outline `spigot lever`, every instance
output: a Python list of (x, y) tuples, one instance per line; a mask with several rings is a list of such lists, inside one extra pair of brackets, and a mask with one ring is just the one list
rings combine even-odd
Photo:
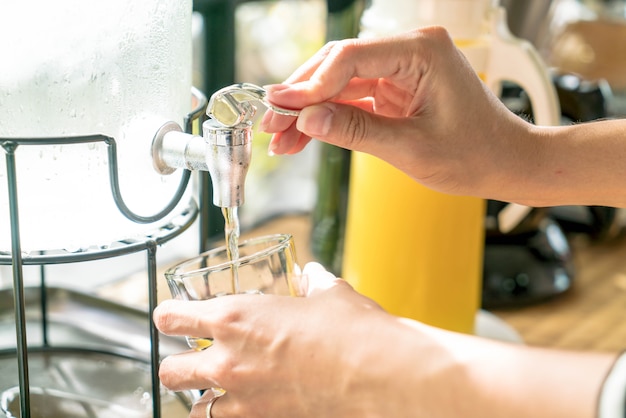
[(256, 113), (257, 109), (254, 103), (259, 103), (278, 114), (297, 117), (301, 111), (297, 110), (287, 109), (274, 105), (267, 100), (267, 91), (261, 87), (250, 83), (236, 84), (220, 89), (211, 96), (207, 109), (207, 115), (226, 127), (232, 127), (245, 122), (252, 120)]
[(248, 83), (230, 85), (212, 94), (207, 107), (207, 114), (210, 118), (203, 123), (203, 137), (183, 133), (178, 123), (170, 122), (163, 125), (155, 135), (152, 145), (153, 164), (158, 173), (170, 174), (179, 168), (194, 170), (209, 171), (213, 186), (213, 203), (220, 207), (237, 207), (243, 205), (245, 180), (251, 158), (251, 135), (252, 123), (259, 104), (279, 114), (289, 116), (298, 116), (299, 111), (280, 108), (267, 101), (267, 92), (261, 87)]

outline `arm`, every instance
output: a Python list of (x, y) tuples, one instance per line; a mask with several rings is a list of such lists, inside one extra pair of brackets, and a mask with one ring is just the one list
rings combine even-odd
[(530, 127), (530, 140), (536, 144), (523, 147), (521, 159), (529, 162), (513, 177), (520, 184), (523, 195), (510, 194), (510, 200), (521, 200), (530, 205), (539, 206), (574, 204), (626, 207), (626, 120), (609, 120), (561, 127)]
[[(585, 353), (561, 350), (553, 350), (503, 343), (427, 328), (421, 324), (401, 319), (404, 326), (413, 330), (411, 337), (415, 338), (420, 334), (431, 336), (432, 340), (437, 342), (437, 351), (449, 354), (448, 365), (450, 372), (441, 380), (442, 388), (424, 391), (421, 404), (430, 405), (434, 408), (430, 416), (454, 416), (506, 418), (545, 417), (592, 418), (596, 417), (598, 395), (603, 381), (615, 358), (614, 354)], [(450, 408), (445, 415), (436, 415), (445, 404)], [(430, 397), (436, 398), (431, 402), (427, 402)]]

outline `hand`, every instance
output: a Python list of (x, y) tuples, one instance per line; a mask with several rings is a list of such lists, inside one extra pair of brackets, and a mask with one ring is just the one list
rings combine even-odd
[[(265, 295), (238, 295), (197, 302), (168, 300), (161, 304), (154, 312), (155, 323), (162, 332), (169, 335), (200, 335), (214, 337), (214, 344), (203, 351), (191, 351), (167, 357), (160, 366), (160, 376), (163, 384), (174, 390), (224, 388), (227, 392), (225, 396), (215, 401), (212, 411), (213, 418), (232, 417), (288, 417), (353, 416), (346, 413), (346, 407), (355, 408), (364, 403), (352, 398), (361, 392), (347, 393), (361, 373), (356, 363), (360, 349), (376, 336), (372, 329), (380, 321), (391, 317), (372, 301), (358, 294), (344, 281), (336, 278), (317, 264), (308, 264), (304, 271), (310, 282), (310, 292), (306, 298)], [(213, 394), (209, 391), (194, 407), (191, 416), (204, 418), (206, 406)], [(376, 382), (371, 382), (371, 389), (376, 388)]]
[(516, 145), (522, 141), (508, 140), (525, 131), (529, 125), (510, 112), (487, 90), (443, 28), (426, 28), (394, 37), (374, 40), (349, 40), (330, 43), (300, 68), (282, 85), (267, 86), (269, 100), (279, 106), (303, 110), (297, 119), (267, 112), (262, 124), (265, 130), (275, 134), (269, 148), (276, 154), (299, 152), (312, 137), (345, 148), (370, 153), (387, 161), (427, 186), (445, 192), (459, 194), (486, 195), (502, 180), (508, 160), (516, 161)]
[[(296, 417), (300, 418), (425, 417), (435, 418), (487, 416), (512, 418), (565, 416), (575, 418), (594, 417), (597, 393), (615, 356), (609, 353), (593, 354), (547, 350), (494, 342), (472, 336), (448, 332), (413, 321), (391, 316), (369, 299), (358, 294), (344, 281), (337, 279), (316, 263), (304, 267), (310, 282), (310, 294), (305, 298), (265, 295), (236, 295), (195, 302), (170, 300), (162, 303), (154, 312), (155, 325), (166, 335), (202, 335), (214, 338), (214, 344), (203, 351), (190, 351), (168, 357), (162, 361), (159, 374), (164, 385), (173, 390), (224, 388), (227, 394), (215, 401), (212, 410), (212, 418)], [(207, 402), (215, 395), (208, 389), (191, 411), (191, 418), (205, 418)]]

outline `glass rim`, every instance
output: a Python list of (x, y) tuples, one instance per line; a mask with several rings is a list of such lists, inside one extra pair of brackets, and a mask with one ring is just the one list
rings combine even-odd
[(251, 238), (241, 241), (238, 245), (239, 247), (258, 244), (262, 242), (270, 242), (275, 241), (275, 244), (269, 246), (253, 254), (239, 257), (237, 260), (231, 260), (208, 266), (191, 270), (180, 270), (189, 265), (212, 254), (222, 252), (228, 250), (225, 244), (202, 253), (196, 256), (181, 262), (167, 269), (164, 273), (166, 279), (171, 280), (180, 279), (200, 274), (210, 270), (216, 272), (222, 271), (231, 268), (234, 264), (242, 265), (274, 253), (282, 249), (291, 244), (293, 237), (291, 234), (272, 234)]

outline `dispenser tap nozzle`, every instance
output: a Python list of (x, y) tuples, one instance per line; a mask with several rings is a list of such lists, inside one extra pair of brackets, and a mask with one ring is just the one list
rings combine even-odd
[(238, 207), (244, 204), (246, 175), (251, 161), (251, 122), (243, 123), (233, 127), (225, 127), (212, 119), (208, 119), (203, 125), (204, 136), (207, 146), (207, 152), (206, 159), (213, 187), (213, 203), (219, 207)]
[(244, 203), (245, 189), (245, 181), (251, 158), (251, 136), (252, 122), (243, 123), (233, 127), (225, 127), (211, 118), (203, 123), (203, 137), (184, 133), (178, 124), (174, 122), (168, 122), (160, 128), (154, 138), (152, 145), (153, 167), (161, 174), (167, 175), (173, 173), (178, 167), (190, 170), (209, 171), (213, 188), (213, 203), (219, 207), (238, 207)]
[(257, 110), (256, 104), (261, 104), (279, 114), (298, 117), (299, 111), (280, 108), (268, 102), (264, 88), (247, 83), (229, 86), (219, 90), (212, 95), (207, 106), (207, 114), (210, 118), (203, 123), (203, 137), (184, 133), (176, 122), (168, 122), (161, 127), (155, 136), (152, 145), (153, 166), (160, 174), (171, 174), (178, 168), (206, 171), (210, 173), (213, 189), (213, 203), (220, 207), (238, 207), (244, 203), (245, 181), (251, 158), (251, 136), (252, 122)]

